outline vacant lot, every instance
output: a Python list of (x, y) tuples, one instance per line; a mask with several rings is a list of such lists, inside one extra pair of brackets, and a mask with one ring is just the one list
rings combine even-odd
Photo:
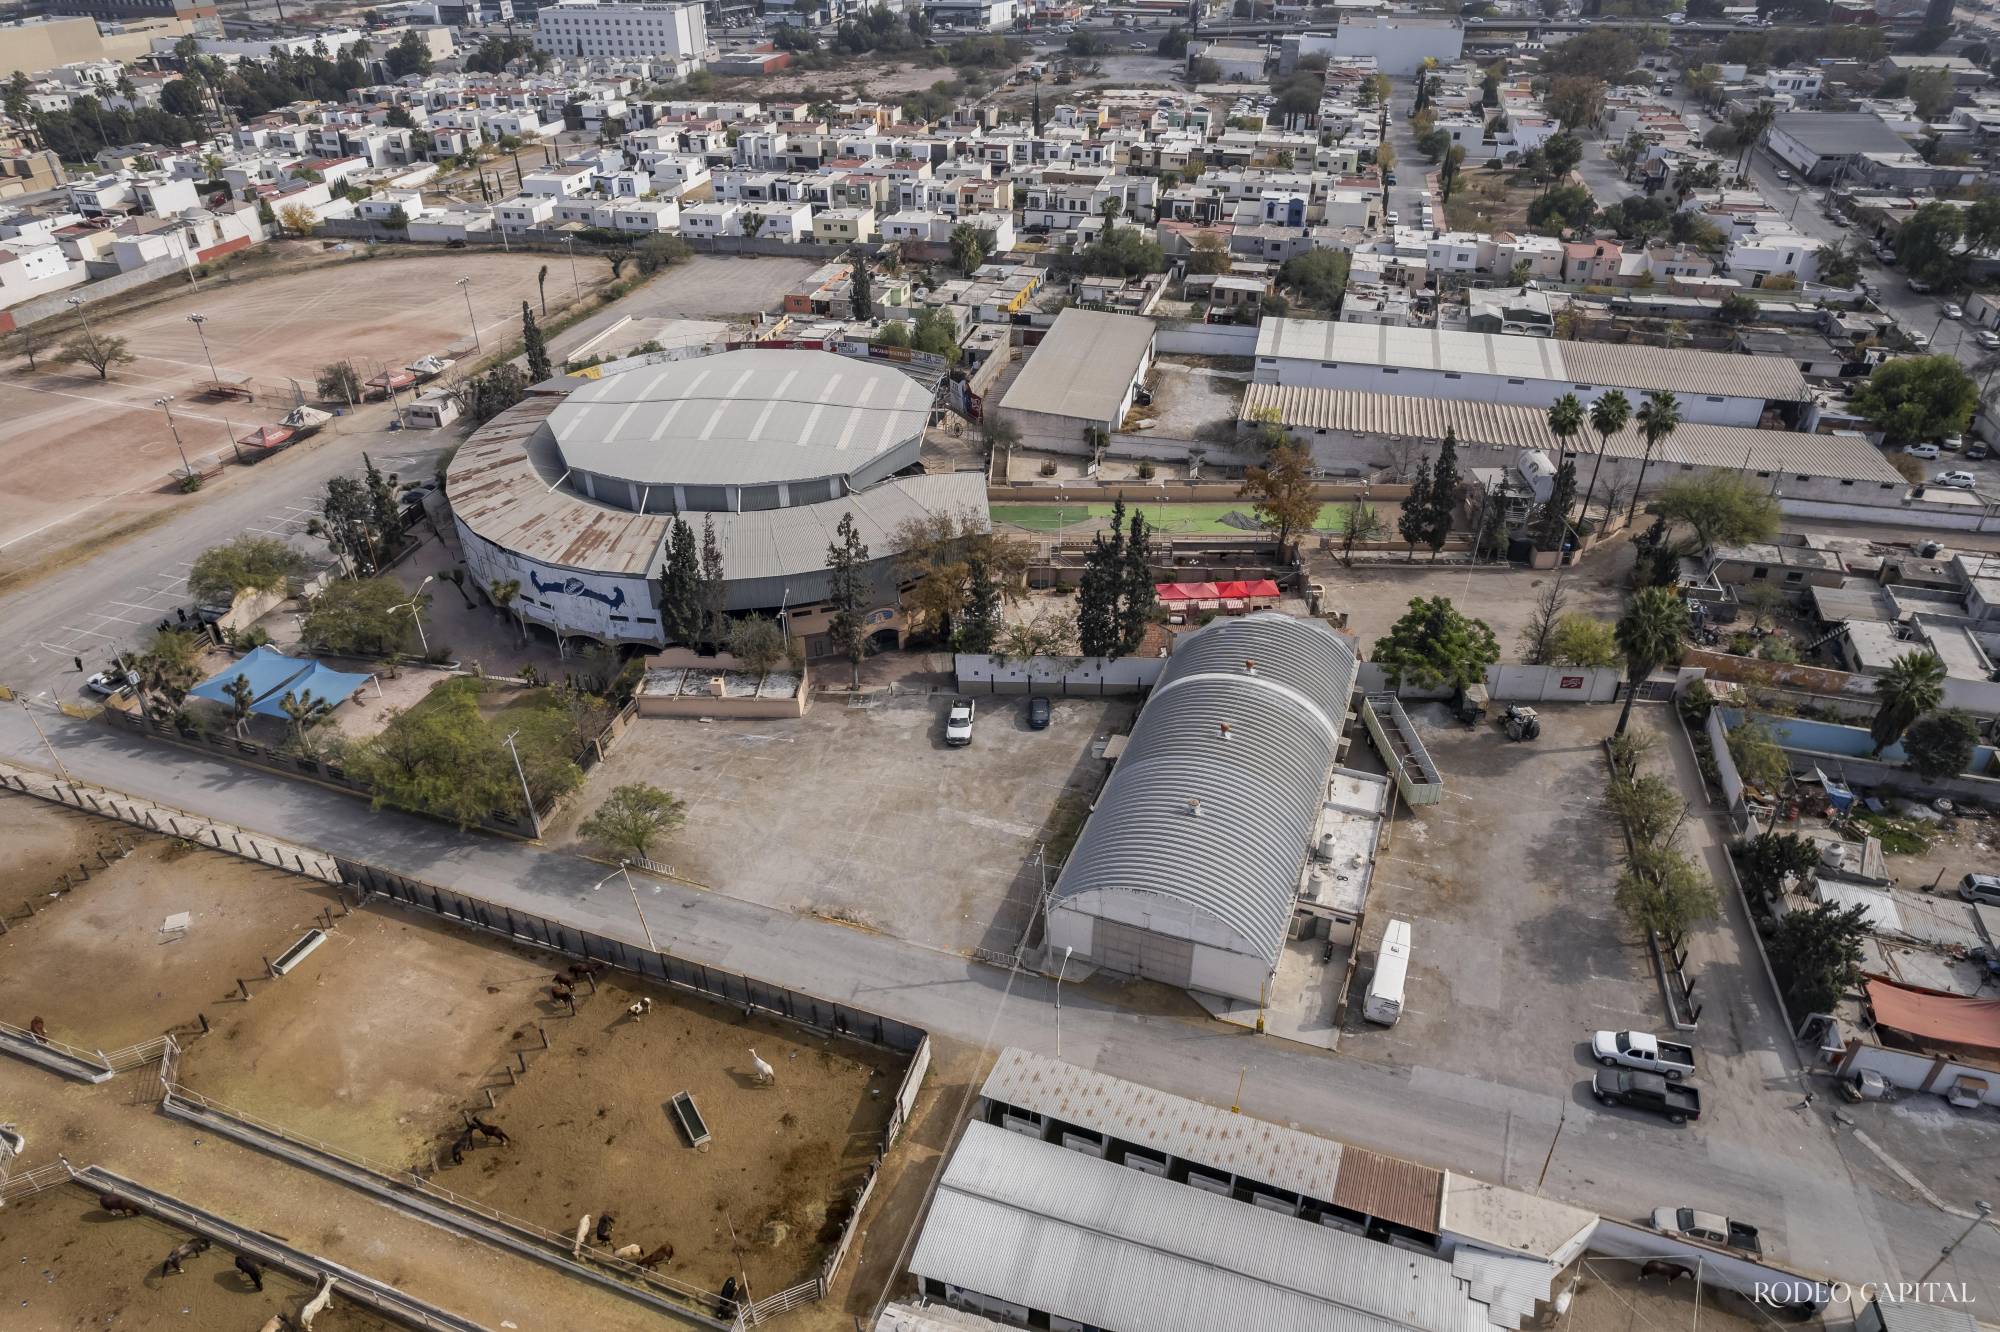
[[(198, 1012), (219, 1020), (238, 977), (262, 976), (262, 956), (276, 957), (336, 898), (307, 880), (237, 859), (184, 850), (167, 841), (23, 796), (6, 796), (0, 816), (29, 853), (27, 870), (3, 875), (13, 901), (0, 899), (10, 927), (0, 938), (0, 1019), (22, 1027), (39, 1015), (53, 1038), (84, 1048), (111, 1050), (196, 1023)], [(82, 859), (93, 875), (65, 895), (49, 896), (64, 869), (73, 874)], [(120, 842), (132, 851), (100, 869), (97, 850), (116, 857)], [(178, 913), (187, 913), (185, 929), (163, 929)], [(31, 895), (38, 910), (31, 918), (21, 913)]]
[[(1519, 639), (1556, 572), (1487, 567), (1475, 570), (1463, 565), (1424, 569), (1428, 557), (1419, 551), (1413, 566), (1394, 563), (1342, 567), (1334, 555), (1314, 555), (1311, 566), (1315, 577), (1329, 588), (1328, 609), (1349, 613), (1348, 631), (1358, 636), (1366, 656), (1375, 639), (1387, 633), (1415, 598), (1447, 597), (1467, 613), (1485, 621), (1496, 635), (1503, 660), (1520, 660)], [(1630, 563), (1629, 547), (1620, 543), (1592, 554), (1564, 576), (1564, 611), (1612, 621), (1622, 608), (1625, 596), (1623, 580)], [(1392, 529), (1398, 510), (1392, 506), (1376, 506)]]
[(1446, 216), (1452, 230), (1473, 231), (1521, 230), (1525, 228), (1527, 211), (1543, 187), (1522, 173), (1505, 170), (1497, 172), (1467, 167), (1462, 173), (1445, 208)]
[[(257, 1329), (276, 1313), (295, 1314), (314, 1292), (277, 1271), (265, 1272), (263, 1292), (253, 1291), (233, 1267), (232, 1255), (217, 1247), (186, 1263), (183, 1274), (162, 1279), (158, 1271), (163, 1256), (188, 1237), (186, 1233), (147, 1217), (112, 1218), (97, 1208), (95, 1196), (69, 1185), (0, 1212), (0, 1323), (13, 1332), (71, 1332), (85, 1328), (152, 1329)], [(338, 1297), (313, 1321), (314, 1332), (386, 1332), (393, 1326)]]
[(1616, 708), (1569, 706), (1542, 708), (1543, 734), (1537, 742), (1511, 744), (1491, 722), (1471, 731), (1448, 718), (1441, 704), (1406, 704), (1445, 779), (1447, 795), (1441, 804), (1399, 815), (1389, 831), (1370, 903), (1357, 985), (1365, 987), (1382, 932), (1392, 916), (1412, 923), (1412, 964), (1403, 1018), (1389, 1030), (1360, 1022), (1358, 997), (1351, 1005), (1343, 1052), (1395, 1062), (1418, 1062), (1551, 1097), (1565, 1097), (1592, 1065), (1578, 1057), (1578, 1044), (1597, 1028), (1655, 1028), (1663, 1011), (1643, 946), (1612, 905), (1618, 833), (1600, 807), (1605, 771), (1599, 742), (1616, 723)]
[(548, 838), (560, 842), (615, 785), (642, 780), (672, 791), (687, 802), (687, 825), (651, 855), (712, 889), (788, 911), (819, 914), (954, 952), (980, 947), (1010, 951), (1019, 940), (1043, 884), (1036, 846), (1072, 837), (1106, 770), (1100, 750), (1110, 734), (1129, 728), (1133, 705), (1119, 700), (1058, 699), (1050, 728), (1028, 730), (1021, 698), (981, 697), (972, 745), (948, 749), (941, 738), (947, 698), (918, 696), (853, 708), (822, 701), (803, 719), (764, 722), (644, 720), (628, 732)]
[[(318, 367), (350, 357), (366, 376), (431, 353), (473, 348), (473, 319), (488, 349), (518, 335), (520, 302), (536, 298), (536, 273), (549, 256), (438, 252), (375, 259), (235, 282), (217, 282), (127, 314), (93, 316), (95, 333), (125, 339), (136, 363), (117, 368), (107, 382), (86, 366), (59, 366), (44, 357), (35, 371), (15, 360), (0, 381), (0, 418), (10, 424), (0, 443), (0, 543), (5, 545), (100, 500), (159, 492), (183, 451), (194, 461), (230, 452), (230, 440), (279, 417), (294, 404), (292, 381), (311, 399)], [(222, 379), (253, 381), (255, 403), (198, 398), (197, 387), (211, 378), (210, 357)], [(608, 276), (607, 265), (581, 266), (585, 292)], [(207, 353), (188, 315), (203, 314)], [(173, 427), (155, 402), (172, 395)]]

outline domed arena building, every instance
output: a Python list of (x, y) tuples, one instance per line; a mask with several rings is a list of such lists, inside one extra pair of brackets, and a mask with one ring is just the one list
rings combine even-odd
[(810, 348), (746, 347), (683, 360), (643, 357), (535, 386), (527, 400), (493, 418), (467, 439), (446, 470), (445, 488), (467, 566), (481, 586), (518, 579), (521, 590), (511, 609), (562, 638), (663, 646), (658, 581), (673, 520), (679, 514), (698, 535), (711, 518), (723, 557), (728, 611), (782, 614), (811, 657), (825, 654), (830, 590), (826, 556), (843, 515), (850, 514), (868, 551), (869, 629), (877, 647), (900, 646), (905, 629), (895, 569), (898, 531), (912, 518), (967, 513), (988, 522), (983, 472), (923, 473), (919, 460), (924, 431), (934, 418), (936, 385), (890, 360)]

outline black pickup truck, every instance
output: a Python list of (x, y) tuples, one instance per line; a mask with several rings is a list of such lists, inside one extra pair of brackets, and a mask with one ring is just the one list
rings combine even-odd
[(1635, 1071), (1606, 1069), (1595, 1073), (1592, 1085), (1594, 1094), (1601, 1103), (1622, 1105), (1664, 1117), (1676, 1125), (1700, 1118), (1700, 1093), (1696, 1088), (1668, 1080), (1660, 1075)]

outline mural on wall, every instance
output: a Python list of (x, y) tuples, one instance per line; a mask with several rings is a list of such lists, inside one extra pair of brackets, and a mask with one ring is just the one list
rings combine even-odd
[(588, 587), (580, 578), (574, 576), (546, 583), (530, 570), (529, 579), (535, 590), (542, 595), (559, 594), (592, 599), (602, 603), (612, 610), (616, 610), (625, 604), (625, 591), (621, 586), (609, 594)]

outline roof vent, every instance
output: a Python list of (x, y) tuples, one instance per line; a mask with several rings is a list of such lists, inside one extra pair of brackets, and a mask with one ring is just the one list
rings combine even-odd
[(1227, 741), (1230, 737), (1230, 723), (1221, 721), (1218, 725), (1220, 740)]

